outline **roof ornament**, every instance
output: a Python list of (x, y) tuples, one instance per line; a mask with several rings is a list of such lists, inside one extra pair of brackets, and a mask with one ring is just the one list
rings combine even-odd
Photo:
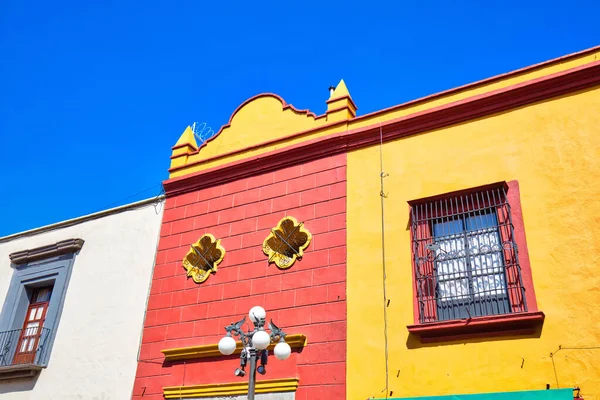
[(199, 123), (195, 121), (192, 125), (192, 130), (194, 135), (198, 141), (200, 145), (215, 136), (216, 132), (209, 126), (208, 126), (206, 122)]

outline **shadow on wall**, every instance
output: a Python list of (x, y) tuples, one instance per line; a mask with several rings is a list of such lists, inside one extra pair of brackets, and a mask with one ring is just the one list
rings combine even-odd
[(543, 330), (543, 324), (539, 324), (532, 332), (519, 334), (512, 334), (509, 332), (496, 332), (495, 336), (491, 336), (491, 333), (483, 333), (478, 336), (463, 337), (456, 340), (442, 340), (434, 342), (428, 342), (422, 343), (417, 335), (409, 333), (407, 336), (406, 345), (408, 349), (414, 349), (432, 347), (437, 347), (447, 345), (488, 342), (496, 341), (519, 340), (530, 338), (540, 338)]
[(39, 374), (34, 377), (27, 378), (23, 378), (0, 381), (0, 394), (4, 394), (8, 393), (19, 392), (31, 391), (35, 386), (37, 382)]

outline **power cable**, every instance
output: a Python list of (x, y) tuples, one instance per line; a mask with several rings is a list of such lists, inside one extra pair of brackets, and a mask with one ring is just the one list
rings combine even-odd
[(385, 236), (385, 226), (384, 205), (384, 201), (387, 195), (384, 191), (384, 178), (388, 176), (383, 169), (383, 156), (382, 152), (383, 148), (383, 142), (382, 129), (380, 125), (380, 188), (381, 210), (381, 245), (382, 255), (383, 289), (383, 300), (384, 322), (384, 332), (385, 354), (385, 397), (387, 400), (389, 393), (389, 363), (388, 340), (388, 331), (387, 308), (389, 305), (389, 301), (387, 297), (386, 284), (387, 275), (386, 270)]
[(105, 210), (113, 207), (117, 205), (121, 204), (125, 201), (138, 196), (151, 190), (153, 190), (159, 187), (160, 187), (160, 191), (156, 196), (157, 198), (164, 194), (164, 190), (162, 183), (148, 188), (126, 197), (118, 201), (113, 202), (110, 204), (102, 208), (101, 210)]

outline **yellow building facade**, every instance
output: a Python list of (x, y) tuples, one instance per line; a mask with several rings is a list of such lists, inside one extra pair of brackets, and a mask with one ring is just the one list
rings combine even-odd
[[(381, 259), (372, 256), (381, 246), (380, 182), (375, 178), (380, 172), (380, 150), (383, 157), (384, 189), (387, 196), (384, 200), (387, 286), (387, 318), (389, 391), (395, 397), (527, 390), (562, 387), (580, 387), (586, 398), (600, 398), (600, 310), (598, 240), (600, 236), (600, 188), (596, 159), (600, 153), (600, 89), (594, 87), (447, 127), (400, 139), (350, 153), (348, 159), (348, 246), (348, 398), (384, 397), (377, 390), (385, 389), (385, 353)], [(414, 284), (412, 278), (408, 201), (503, 181), (518, 180), (534, 288), (539, 310), (546, 315), (539, 332), (498, 338), (461, 339), (423, 344), (409, 334), (406, 327), (413, 324)], [(370, 251), (370, 257), (364, 257), (365, 240)]]
[(324, 115), (296, 109), (274, 94), (259, 95), (242, 104), (214, 138), (199, 144), (188, 127), (173, 149), (167, 193), (183, 193), (193, 176), (206, 182), (229, 181), (282, 167), (282, 159), (290, 166), (334, 154), (346, 154), (346, 399), (400, 398), (580, 388), (569, 395), (600, 400), (600, 200), (600, 174), (596, 160), (600, 155), (600, 48), (595, 48), (370, 114), (356, 116), (357, 107), (343, 80), (331, 94)]

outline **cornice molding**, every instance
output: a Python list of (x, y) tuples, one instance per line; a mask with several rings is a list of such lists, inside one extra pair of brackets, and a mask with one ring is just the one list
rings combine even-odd
[[(167, 349), (161, 351), (165, 356), (165, 360), (169, 361), (173, 361), (189, 359), (196, 359), (222, 356), (218, 349), (218, 344), (208, 344), (210, 345), (193, 346), (181, 348)], [(285, 340), (291, 348), (300, 348), (306, 346), (307, 342), (306, 336), (302, 334), (294, 334), (285, 336)], [(243, 347), (241, 341), (236, 341), (236, 351), (232, 354), (239, 354)], [(276, 344), (274, 343), (267, 348), (272, 351)]]
[[(248, 382), (244, 380), (245, 381), (220, 384), (209, 384), (199, 385), (181, 386), (163, 387), (163, 394), (166, 399), (195, 398), (214, 397), (222, 397), (244, 395), (248, 393)], [(258, 380), (255, 385), (255, 393), (259, 394), (263, 393), (292, 392), (297, 390), (299, 383), (299, 378), (281, 378), (283, 379), (262, 380)]]
[[(345, 95), (339, 97), (328, 99), (326, 102), (326, 104), (334, 103), (339, 101), (341, 100), (345, 100), (347, 99), (352, 106), (353, 106), (356, 111), (358, 108), (353, 100), (350, 95)], [(347, 107), (342, 107), (345, 108)], [(330, 112), (332, 111), (327, 111)]]
[(168, 197), (185, 193), (273, 171), (290, 166), (379, 144), (380, 138), (386, 142), (453, 125), (502, 112), (569, 93), (600, 85), (600, 60), (585, 65), (468, 98), (370, 126), (317, 138), (312, 140), (198, 172), (164, 181), (163, 184)]
[(50, 258), (79, 251), (82, 247), (84, 243), (84, 239), (68, 239), (66, 240), (60, 241), (53, 244), (26, 250), (16, 252), (9, 255), (11, 262), (15, 264), (23, 264), (43, 259)]
[(56, 230), (71, 226), (77, 225), (85, 222), (102, 218), (107, 216), (114, 215), (124, 212), (137, 209), (151, 205), (156, 206), (163, 203), (165, 199), (165, 195), (160, 195), (155, 197), (116, 207), (90, 214), (59, 222), (25, 231), (20, 232), (5, 236), (0, 238), (0, 243), (4, 243), (16, 239), (37, 235), (42, 233)]
[(38, 365), (33, 364), (20, 364), (5, 366), (0, 367), (0, 381), (8, 380), (31, 378), (35, 377), (45, 367)]
[(468, 337), (487, 336), (501, 336), (525, 334), (530, 334), (534, 332), (536, 327), (543, 323), (545, 315), (542, 311), (487, 316), (468, 319), (435, 322), (431, 323), (408, 325), (407, 328), (410, 333), (416, 335), (422, 343), (458, 340)]

